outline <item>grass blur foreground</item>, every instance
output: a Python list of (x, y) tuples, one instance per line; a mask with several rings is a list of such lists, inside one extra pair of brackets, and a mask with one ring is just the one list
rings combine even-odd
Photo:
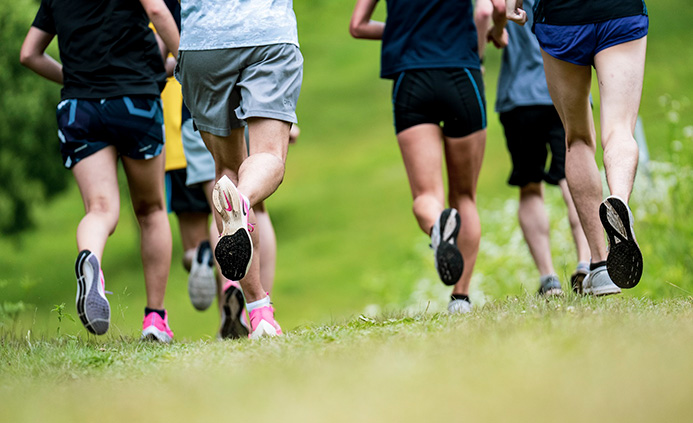
[(283, 337), (258, 341), (212, 341), (176, 342), (168, 346), (108, 335), (97, 342), (83, 335), (43, 339), (0, 334), (1, 421), (84, 421), (98, 415), (101, 422), (144, 421), (221, 421), (230, 417), (240, 421), (328, 422), (533, 421), (668, 421), (688, 421), (693, 411), (693, 361), (689, 360), (693, 351), (693, 298), (657, 301), (620, 297), (598, 299), (569, 296), (548, 302), (530, 295), (513, 297), (477, 308), (465, 317), (442, 314), (390, 314), (375, 319), (363, 316), (336, 325), (300, 328)]

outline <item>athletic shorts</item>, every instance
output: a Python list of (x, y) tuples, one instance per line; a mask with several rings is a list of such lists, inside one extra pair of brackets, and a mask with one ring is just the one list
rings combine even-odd
[(463, 137), (486, 127), (486, 107), (483, 80), (479, 69), (461, 68), (459, 69), (433, 69), (411, 70), (400, 73), (394, 82), (392, 95), (395, 132), (399, 133), (406, 129), (421, 124), (430, 124), (441, 125), (444, 135), (448, 137)]
[(191, 186), (186, 186), (186, 168), (166, 171), (166, 179), (165, 177), (168, 211), (178, 214), (185, 213), (211, 213), (206, 197), (201, 185)]
[[(500, 120), (504, 128), (507, 146), (511, 156), (513, 168), (509, 177), (508, 184), (522, 187), (532, 182), (537, 183), (543, 181), (555, 185), (561, 180), (565, 178), (565, 156), (566, 152), (565, 133), (561, 120), (554, 106), (524, 106), (515, 108), (510, 111), (500, 113)], [(551, 160), (548, 170), (546, 169), (548, 148), (551, 152)]]
[(213, 157), (207, 148), (199, 132), (193, 129), (193, 119), (188, 119), (182, 123), (181, 135), (183, 147), (187, 163), (187, 174), (186, 185), (191, 186), (206, 182), (215, 180), (215, 162)]
[(642, 38), (648, 34), (649, 18), (645, 15), (635, 15), (592, 24), (576, 25), (553, 25), (541, 23), (535, 24), (535, 33), (542, 49), (551, 56), (563, 61), (584, 66), (590, 66), (594, 64), (594, 56), (601, 51), (610, 47)]
[(111, 145), (115, 146), (119, 154), (134, 159), (149, 159), (159, 155), (163, 151), (164, 139), (163, 111), (160, 97), (144, 95), (133, 95), (99, 100), (91, 99), (66, 99), (58, 104), (56, 114), (59, 128), (58, 133), (64, 165), (68, 170), (81, 160)]
[(301, 87), (303, 71), (303, 58), (299, 49), (294, 44), (276, 44), (264, 46), (194, 51), (181, 51), (176, 71), (176, 77), (182, 84), (184, 101), (190, 111), (197, 129), (219, 136), (228, 136), (231, 130), (245, 125), (245, 119), (252, 117), (269, 118), (293, 123), (297, 122), (295, 111)]

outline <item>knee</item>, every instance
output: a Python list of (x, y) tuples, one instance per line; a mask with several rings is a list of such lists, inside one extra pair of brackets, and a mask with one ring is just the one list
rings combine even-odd
[(142, 223), (146, 222), (158, 213), (163, 212), (165, 213), (165, 207), (162, 201), (153, 201), (143, 200), (141, 201), (133, 202), (133, 209), (136, 216), (139, 222)]
[(119, 209), (118, 204), (115, 204), (107, 198), (99, 197), (100, 198), (88, 199), (86, 202), (86, 215), (96, 216), (105, 222), (109, 229), (109, 234), (113, 233), (117, 225), (119, 217)]

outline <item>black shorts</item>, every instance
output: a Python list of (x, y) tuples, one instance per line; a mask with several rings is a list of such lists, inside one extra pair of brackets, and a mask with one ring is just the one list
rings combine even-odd
[(166, 172), (166, 189), (168, 210), (177, 214), (186, 213), (211, 213), (206, 197), (201, 184), (190, 186), (186, 186), (186, 179), (187, 175), (185, 167), (182, 169), (171, 170)]
[(64, 166), (69, 169), (81, 160), (110, 145), (115, 146), (119, 154), (135, 159), (149, 159), (159, 155), (162, 151), (164, 143), (163, 122), (163, 111), (160, 97), (141, 95), (132, 95), (105, 99), (65, 99), (57, 107), (58, 131)]
[[(507, 184), (521, 187), (533, 182), (537, 183), (543, 181), (552, 184), (557, 185), (559, 181), (565, 178), (565, 156), (566, 152), (565, 133), (561, 120), (554, 106), (526, 106), (518, 107), (508, 112), (500, 113), (500, 120), (504, 128), (507, 146), (511, 156), (513, 167)], [(547, 146), (551, 149), (551, 160), (548, 170), (546, 170), (548, 151)]]
[(441, 125), (444, 135), (450, 137), (463, 137), (486, 127), (486, 107), (483, 80), (479, 69), (461, 68), (459, 69), (428, 69), (403, 71), (395, 80), (392, 96), (394, 115), (394, 121), (396, 133), (420, 124), (432, 124)]

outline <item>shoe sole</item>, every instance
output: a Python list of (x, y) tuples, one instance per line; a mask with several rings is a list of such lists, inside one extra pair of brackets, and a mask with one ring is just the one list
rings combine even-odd
[(553, 297), (558, 297), (563, 295), (563, 292), (561, 288), (553, 288), (543, 292), (539, 292), (539, 295), (546, 298)]
[(252, 339), (258, 339), (265, 336), (272, 337), (276, 336), (281, 335), (274, 326), (265, 320), (261, 320), (256, 328), (249, 337)]
[(198, 248), (198, 251), (192, 265), (188, 281), (188, 291), (190, 300), (194, 308), (200, 311), (206, 310), (212, 303), (217, 291), (216, 280), (214, 274), (214, 268), (208, 265), (209, 257), (204, 257), (207, 250), (211, 256), (211, 247), (206, 249), (202, 249)]
[(584, 289), (583, 293), (586, 295), (592, 295), (596, 297), (608, 296), (609, 295), (621, 294), (621, 290), (619, 289), (615, 289), (612, 287), (608, 287), (604, 289), (596, 289), (588, 288)]
[(440, 242), (436, 250), (436, 266), (439, 276), (444, 284), (448, 286), (456, 285), (462, 275), (464, 267), (464, 263), (463, 258), (457, 246), (456, 242), (461, 223), (459, 215), (455, 209), (445, 209), (439, 219), (438, 230), (442, 230), (442, 234), (440, 238)]
[(632, 215), (626, 204), (621, 199), (612, 196), (607, 198), (600, 206), (599, 210), (601, 222), (606, 231), (609, 243), (609, 250), (607, 258), (607, 270), (612, 281), (620, 288), (632, 288), (638, 284), (642, 275), (643, 267), (643, 260), (641, 251), (635, 239), (632, 224)]
[[(90, 332), (97, 335), (102, 335), (106, 333), (110, 324), (110, 306), (108, 300), (99, 292), (100, 276), (98, 259), (88, 250), (84, 250), (79, 253), (75, 266), (77, 282), (76, 308), (80, 319), (85, 328)], [(92, 276), (90, 281), (84, 270), (84, 265), (89, 265), (92, 269)]]
[(167, 333), (158, 329), (153, 326), (151, 326), (144, 329), (141, 338), (142, 341), (149, 341), (156, 342), (169, 343), (173, 340)]
[(244, 299), (241, 290), (231, 285), (224, 293), (224, 301), (222, 309), (222, 322), (219, 336), (223, 339), (235, 339), (247, 337), (249, 333), (248, 329), (242, 322), (241, 315), (243, 312)]
[(213, 204), (223, 220), (223, 229), (215, 250), (215, 256), (219, 264), (222, 274), (229, 280), (241, 280), (247, 273), (251, 263), (253, 254), (252, 242), (249, 231), (243, 223), (240, 194), (228, 177), (224, 176), (214, 185)]

